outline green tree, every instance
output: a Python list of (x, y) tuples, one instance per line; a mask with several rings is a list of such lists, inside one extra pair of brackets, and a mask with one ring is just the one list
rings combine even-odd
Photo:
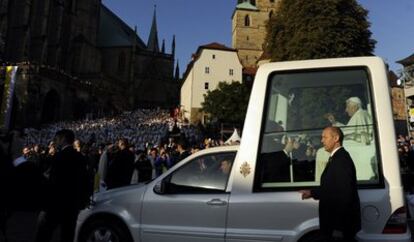
[(299, 0), (282, 0), (278, 12), (272, 16), (268, 23), (266, 40), (264, 46), (265, 51), (271, 56), (272, 61), (299, 60), (340, 57), (363, 56), (372, 55), (376, 41), (371, 39), (370, 24), (367, 19), (368, 11), (358, 4), (356, 0), (313, 0), (309, 1)]
[(219, 122), (230, 123), (240, 125), (244, 122), (245, 117), (250, 94), (250, 90), (243, 84), (238, 82), (225, 83), (227, 82), (219, 82), (217, 89), (209, 91), (204, 96), (204, 101), (202, 104), (202, 110), (212, 115), (212, 119), (216, 118)]

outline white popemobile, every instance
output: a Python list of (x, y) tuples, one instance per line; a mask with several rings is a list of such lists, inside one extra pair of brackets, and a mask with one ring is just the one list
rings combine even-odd
[[(344, 123), (350, 118), (345, 112), (344, 106), (349, 98), (359, 99), (360, 107), (367, 112), (369, 122), (357, 124), (353, 122), (340, 126), (346, 135), (343, 147), (351, 154), (356, 167), (361, 208), (362, 229), (357, 235), (359, 241), (374, 241), (383, 242), (398, 241), (411, 242), (411, 234), (407, 228), (406, 217), (396, 144), (386, 66), (378, 56), (270, 63), (260, 66), (254, 82), (243, 130), (240, 146), (225, 146), (201, 151), (185, 159), (157, 178), (147, 184), (140, 184), (95, 194), (93, 205), (79, 215), (77, 230), (77, 241), (152, 242), (267, 242), (271, 241), (294, 242), (311, 242), (318, 229), (318, 201), (302, 200), (298, 190), (319, 186), (319, 177), (325, 166), (328, 157), (319, 140), (323, 129), (329, 123), (326, 119), (328, 112)], [(231, 173), (222, 167), (232, 163)]]

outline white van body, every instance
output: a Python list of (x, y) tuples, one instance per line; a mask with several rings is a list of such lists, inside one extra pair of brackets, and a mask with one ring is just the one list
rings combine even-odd
[[(366, 70), (373, 102), (371, 106), (375, 118), (376, 140), (371, 141), (372, 145), (378, 144), (381, 170), (384, 179), (383, 184), (371, 189), (367, 188), (358, 190), (361, 202), (362, 230), (358, 235), (359, 241), (411, 241), (409, 232), (396, 235), (386, 235), (382, 234), (385, 224), (393, 212), (404, 206), (403, 190), (400, 177), (399, 160), (396, 147), (394, 126), (389, 87), (386, 67), (382, 59), (375, 57), (359, 57), (355, 58), (330, 59), (271, 63), (262, 65), (257, 72), (246, 116), (240, 148), (235, 161), (235, 166), (239, 167), (245, 162), (251, 163), (252, 174), (255, 173), (255, 162), (258, 156), (260, 137), (263, 126), (263, 114), (265, 106), (266, 94), (270, 76), (276, 72), (314, 71), (332, 69), (362, 68)], [(254, 176), (245, 177), (237, 172), (233, 172), (229, 184), (231, 193), (226, 234), (228, 239), (232, 235), (242, 237), (238, 231), (242, 231), (247, 237), (265, 241), (265, 236), (272, 239), (291, 237), (290, 241), (294, 241), (302, 235), (318, 227), (317, 210), (318, 201), (302, 201), (296, 191), (260, 193), (260, 199), (254, 199), (254, 193), (249, 197), (257, 202), (254, 210), (243, 209), (247, 194), (253, 190)], [(354, 159), (358, 178), (363, 169), (358, 169), (359, 165)], [(344, 146), (353, 156), (353, 152), (347, 148), (346, 139)], [(260, 221), (252, 227), (250, 221)], [(364, 148), (357, 151), (366, 152)], [(286, 219), (291, 223), (285, 223)], [(345, 110), (345, 100), (343, 108)]]
[[(295, 241), (310, 242), (319, 226), (318, 215), (318, 200), (302, 200), (298, 190), (319, 186), (319, 177), (328, 158), (320, 143), (320, 136), (325, 125), (324, 120), (319, 114), (329, 111), (339, 118), (350, 118), (343, 114), (346, 103), (345, 97), (359, 97), (360, 109), (368, 119), (364, 125), (338, 124), (346, 135), (343, 147), (351, 154), (356, 167), (361, 205), (362, 230), (357, 234), (358, 241), (411, 241), (411, 235), (406, 224), (404, 208), (403, 189), (401, 183), (387, 72), (384, 62), (378, 57), (345, 58), (271, 63), (260, 66), (255, 78), (243, 130), (240, 146), (227, 146), (203, 150), (187, 158), (148, 184), (131, 186), (97, 194), (93, 207), (82, 212), (78, 219), (77, 235), (78, 241), (122, 241), (157, 242), (169, 241), (208, 242), (263, 242), (274, 241), (291, 242)], [(290, 164), (275, 173), (269, 170), (268, 159), (281, 154), (289, 142), (296, 142), (297, 158), (290, 154)], [(225, 175), (221, 174), (223, 160), (231, 160), (232, 165), (231, 172)], [(308, 114), (303, 114), (304, 110), (314, 110)]]

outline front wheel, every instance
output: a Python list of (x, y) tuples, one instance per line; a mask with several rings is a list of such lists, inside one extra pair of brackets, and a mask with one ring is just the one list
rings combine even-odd
[(105, 220), (96, 220), (87, 224), (83, 231), (80, 235), (78, 242), (133, 242), (127, 230), (123, 224), (116, 222)]
[(324, 241), (321, 237), (319, 231), (313, 231), (307, 234), (298, 241), (299, 242), (324, 242)]

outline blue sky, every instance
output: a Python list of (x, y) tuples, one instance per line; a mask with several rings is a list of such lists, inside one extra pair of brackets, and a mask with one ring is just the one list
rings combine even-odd
[[(161, 47), (162, 40), (166, 39), (166, 52), (171, 52), (172, 35), (176, 34), (176, 57), (179, 61), (180, 71), (183, 72), (191, 59), (191, 54), (195, 52), (198, 46), (214, 42), (218, 42), (231, 47), (231, 17), (236, 4), (236, 0), (210, 0), (206, 1), (198, 0), (102, 0), (102, 2), (130, 26), (137, 26), (138, 33), (145, 43), (147, 42), (155, 3), (157, 7), (157, 13), (158, 35)], [(413, 24), (414, 0), (359, 0), (359, 3), (369, 11), (369, 20), (371, 24), (371, 30), (373, 37), (377, 42), (375, 54), (381, 57), (390, 65), (390, 69), (397, 73), (403, 67), (395, 62), (414, 53), (414, 29)]]

